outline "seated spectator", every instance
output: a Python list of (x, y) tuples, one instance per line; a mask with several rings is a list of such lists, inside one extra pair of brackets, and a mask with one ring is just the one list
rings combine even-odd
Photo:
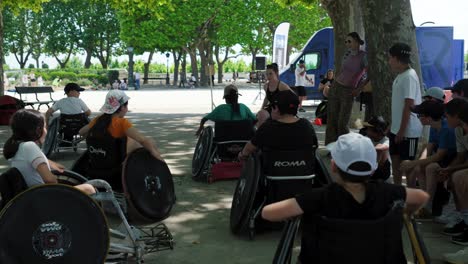
[[(121, 170), (121, 166), (126, 154), (131, 152), (137, 148), (142, 147), (146, 149), (157, 159), (163, 160), (159, 151), (152, 140), (139, 132), (125, 117), (128, 110), (128, 100), (130, 99), (123, 91), (117, 90), (110, 90), (106, 96), (105, 102), (100, 110), (103, 114), (95, 118), (87, 125), (80, 130), (80, 135), (85, 136), (90, 154), (88, 165), (89, 178), (103, 179), (109, 182), (114, 189), (122, 190)], [(120, 150), (122, 143), (126, 143), (123, 147), (125, 153), (115, 153), (114, 150)]]
[(431, 87), (425, 91), (425, 93), (423, 96), (423, 100), (433, 100), (438, 101), (444, 103), (445, 99), (445, 95), (444, 90), (438, 87)]
[[(12, 136), (6, 142), (3, 149), (3, 156), (10, 162), (11, 166), (17, 168), (22, 175), (28, 187), (44, 184), (53, 183), (57, 183), (57, 178), (50, 170), (64, 171), (64, 166), (60, 164), (47, 159), (47, 158), (41, 150), (38, 145), (43, 144), (47, 134), (47, 130), (44, 116), (39, 112), (35, 110), (20, 109), (12, 116), (11, 121)], [(82, 184), (75, 187), (89, 195), (95, 193), (94, 187), (88, 184)]]
[[(428, 195), (423, 191), (377, 181), (368, 181), (377, 167), (377, 154), (370, 139), (356, 133), (350, 133), (340, 136), (331, 148), (331, 168), (336, 176), (335, 182), (321, 188), (312, 189), (308, 192), (295, 197), (265, 206), (262, 211), (262, 218), (272, 221), (282, 221), (292, 217), (302, 215), (302, 240), (299, 258), (300, 263), (315, 263), (323, 253), (317, 250), (317, 244), (321, 242), (314, 237), (314, 230), (316, 215), (324, 216), (328, 218), (369, 220), (382, 218), (386, 215), (396, 202), (405, 201), (407, 211), (416, 211), (427, 201)], [(406, 263), (406, 259), (403, 253), (403, 246), (395, 247), (391, 257), (393, 261), (388, 263)], [(370, 263), (365, 259), (368, 254), (364, 248), (354, 254), (362, 261), (358, 263)], [(354, 244), (360, 241), (353, 241)]]
[(333, 69), (329, 69), (327, 72), (326, 77), (321, 80), (318, 90), (321, 91), (322, 91), (325, 101), (328, 97), (329, 90), (334, 80), (334, 73)]
[(250, 120), (254, 121), (256, 119), (255, 116), (248, 107), (241, 103), (238, 103), (238, 96), (240, 95), (236, 86), (231, 84), (225, 87), (223, 99), (224, 98), (226, 103), (218, 106), (209, 114), (202, 118), (198, 129), (195, 136), (199, 136), (203, 129), (204, 123), (209, 120), (216, 122), (217, 121), (242, 120)]
[(448, 166), (456, 155), (456, 151), (455, 136), (453, 128), (448, 127), (447, 121), (444, 117), (444, 107), (443, 102), (432, 101), (424, 101), (423, 103), (412, 108), (411, 111), (417, 114), (421, 124), (430, 126), (430, 134), (428, 143), (426, 148), (422, 153), (418, 160), (411, 161), (407, 160), (401, 163), (401, 169), (407, 177), (407, 185), (410, 187), (416, 187), (416, 182), (418, 182), (420, 188), (428, 192), (431, 198), (419, 215), (419, 218), (425, 218), (432, 219), (432, 217), (440, 215), (442, 211), (442, 204), (438, 204), (439, 208), (433, 207), (433, 200), (438, 183), (444, 181), (437, 176), (439, 170)]
[(190, 89), (195, 88), (196, 84), (197, 84), (197, 80), (195, 76), (192, 74), (189, 81)]
[(455, 98), (446, 104), (446, 110), (447, 122), (449, 126), (455, 128), (457, 154), (455, 159), (445, 168), (439, 170), (439, 177), (443, 180), (449, 180), (456, 198), (455, 201), (456, 209), (459, 214), (457, 223), (451, 227), (445, 228), (443, 232), (444, 234), (452, 236), (452, 241), (457, 244), (468, 245), (468, 163), (468, 159), (467, 155), (468, 151), (468, 102), (461, 98)]
[(91, 115), (91, 110), (87, 106), (79, 97), (81, 92), (86, 90), (75, 83), (69, 83), (65, 86), (64, 91), (67, 96), (66, 98), (61, 99), (55, 103), (52, 107), (48, 109), (45, 115), (46, 121), (48, 121), (53, 113), (58, 110), (63, 114), (71, 115), (83, 113), (87, 116)]
[(312, 150), (318, 146), (317, 138), (313, 127), (310, 122), (306, 119), (296, 117), (299, 104), (299, 98), (292, 90), (278, 91), (275, 100), (271, 102), (271, 119), (267, 120), (263, 125), (258, 128), (253, 138), (246, 144), (244, 148), (239, 154), (239, 159), (245, 159), (258, 149), (281, 150)]
[(125, 78), (121, 81), (119, 89), (122, 90), (128, 90), (127, 81), (127, 79)]
[(459, 80), (452, 88), (452, 97), (454, 98), (461, 97), (468, 98), (468, 79), (461, 79), (463, 80)]
[(112, 89), (117, 90), (115, 89), (119, 89), (120, 85), (120, 80), (118, 80), (116, 79), (112, 85)]
[(374, 145), (377, 152), (377, 162), (378, 166), (371, 179), (377, 180), (381, 180), (385, 181), (390, 177), (391, 173), (391, 165), (389, 151), (389, 139), (386, 135), (388, 131), (389, 124), (384, 119), (380, 116), (371, 118), (368, 122), (364, 122), (363, 124), (365, 128), (366, 136), (370, 138)]

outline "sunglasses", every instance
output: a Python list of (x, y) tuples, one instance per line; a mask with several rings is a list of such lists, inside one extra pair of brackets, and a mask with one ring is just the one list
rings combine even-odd
[(345, 44), (351, 43), (351, 40), (345, 40)]

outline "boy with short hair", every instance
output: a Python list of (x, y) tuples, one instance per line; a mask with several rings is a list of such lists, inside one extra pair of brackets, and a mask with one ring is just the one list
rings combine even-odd
[[(335, 182), (321, 188), (312, 189), (308, 192), (293, 198), (285, 200), (265, 206), (262, 211), (262, 218), (272, 221), (281, 221), (296, 216), (302, 215), (302, 241), (299, 259), (301, 263), (314, 263), (321, 258), (323, 253), (317, 250), (317, 243), (321, 243), (314, 236), (314, 220), (317, 215), (338, 219), (378, 219), (384, 217), (397, 201), (405, 201), (407, 210), (414, 211), (419, 209), (428, 199), (428, 195), (424, 191), (386, 183), (378, 181), (368, 181), (377, 167), (377, 154), (370, 139), (357, 133), (350, 133), (340, 136), (331, 148), (331, 167), (336, 177)], [(402, 246), (394, 245), (393, 252), (387, 252), (391, 259), (391, 263), (406, 263), (406, 259), (403, 254)], [(370, 263), (366, 258), (367, 252), (363, 250), (354, 254), (361, 263)], [(345, 262), (353, 262), (349, 260), (341, 260)]]
[(66, 98), (61, 99), (55, 103), (52, 107), (48, 109), (45, 115), (46, 119), (46, 125), (50, 117), (55, 111), (59, 110), (63, 114), (72, 115), (74, 114), (85, 113), (88, 117), (91, 113), (91, 111), (85, 103), (79, 97), (81, 92), (86, 90), (75, 83), (69, 83), (65, 86), (64, 91), (67, 96)]
[(391, 173), (391, 165), (389, 151), (389, 138), (386, 136), (388, 128), (388, 122), (385, 121), (381, 115), (377, 117), (373, 117), (367, 122), (363, 123), (365, 130), (366, 136), (370, 138), (374, 145), (377, 152), (377, 159), (378, 167), (374, 173), (370, 178), (376, 180), (381, 180), (386, 181), (390, 177)]

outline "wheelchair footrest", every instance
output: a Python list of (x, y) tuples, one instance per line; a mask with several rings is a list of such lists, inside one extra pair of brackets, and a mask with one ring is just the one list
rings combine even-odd
[(210, 183), (218, 180), (222, 180), (235, 179), (239, 178), (241, 173), (242, 167), (242, 163), (238, 162), (220, 162), (212, 165), (211, 174), (208, 180)]
[(173, 237), (166, 225), (161, 223), (153, 227), (149, 227), (137, 228), (140, 232), (138, 242), (143, 242), (145, 246), (145, 253), (149, 253), (166, 250), (173, 250), (174, 243), (173, 241)]

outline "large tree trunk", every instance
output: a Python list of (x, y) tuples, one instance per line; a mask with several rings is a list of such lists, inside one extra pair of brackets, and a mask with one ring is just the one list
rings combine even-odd
[[(334, 49), (335, 57), (335, 67), (336, 75), (338, 75), (340, 70), (343, 56), (346, 51), (345, 43), (345, 39), (348, 33), (356, 31), (362, 36), (363, 32), (359, 2), (352, 0), (342, 0), (338, 1), (332, 0), (322, 0), (321, 2), (331, 19), (334, 31), (334, 41), (335, 45)], [(335, 141), (339, 135), (337, 133), (337, 128), (331, 125), (330, 119), (334, 118), (338, 118), (337, 113), (339, 113), (340, 102), (337, 100), (329, 100), (328, 109), (328, 114), (329, 120), (327, 123), (327, 128), (325, 140), (325, 144), (327, 144)], [(340, 124), (344, 126), (348, 124)]]
[(198, 84), (199, 82), (199, 73), (198, 69), (196, 53), (195, 49), (189, 49), (188, 52), (190, 58), (191, 68), (191, 74), (196, 77)]
[(221, 59), (219, 56), (220, 54), (220, 48), (217, 44), (215, 47), (215, 57), (217, 62), (218, 68), (218, 83), (223, 83), (223, 67), (224, 63), (228, 60), (229, 56), (229, 52), (230, 48), (228, 47), (225, 48), (224, 58)]
[(182, 52), (175, 50), (172, 51), (174, 62), (174, 73), (173, 82), (173, 86), (177, 86), (178, 85), (179, 75), (179, 68), (181, 56)]
[(413, 66), (420, 77), (421, 73), (415, 33), (415, 28), (412, 16), (410, 1), (408, 0), (391, 1), (381, 0), (377, 1), (373, 0), (362, 0), (362, 6), (363, 18), (366, 31), (369, 68), (369, 77), (371, 81), (373, 89), (374, 115), (381, 115), (387, 120), (391, 122), (391, 105), (392, 83), (395, 76), (391, 72), (388, 62), (388, 56), (386, 53), (393, 43), (398, 42), (404, 42), (411, 46), (413, 53), (412, 60)]
[(148, 59), (146, 63), (144, 63), (144, 79), (143, 83), (146, 84), (148, 83), (148, 79), (147, 79), (149, 75), (149, 67), (151, 63), (153, 55), (154, 55), (154, 50), (150, 52)]
[[(84, 64), (84, 68), (87, 69), (89, 69), (91, 65), (92, 51), (92, 49), (88, 49), (84, 52), (86, 52), (86, 56)], [(107, 64), (105, 68), (104, 66), (103, 69), (106, 69), (107, 68)]]
[(4, 40), (3, 37), (4, 33), (3, 16), (3, 12), (0, 12), (0, 43), (2, 43), (2, 45), (0, 45), (0, 96), (3, 96), (5, 92), (4, 81), (4, 68), (3, 70), (4, 56), (3, 44)]
[(201, 86), (205, 86), (209, 85), (209, 81), (211, 78), (211, 76), (209, 76), (209, 70), (207, 66), (212, 63), (212, 53), (211, 48), (212, 48), (211, 44), (209, 40), (203, 40), (205, 41), (200, 41), (198, 48), (200, 56), (201, 67), (200, 72), (201, 73), (200, 80), (200, 84)]

